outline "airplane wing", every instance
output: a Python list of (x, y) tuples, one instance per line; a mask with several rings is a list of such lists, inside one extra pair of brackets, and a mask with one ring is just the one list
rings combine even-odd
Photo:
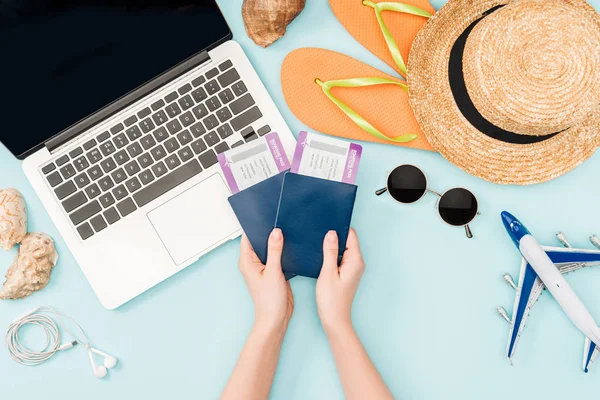
[[(514, 306), (507, 350), (508, 357), (511, 362), (518, 342), (531, 309), (545, 288), (544, 284), (539, 278), (531, 266), (522, 258), (520, 276)], [(594, 250), (552, 247), (542, 246), (562, 274), (576, 271), (584, 267), (600, 265), (600, 250)], [(586, 353), (584, 357), (584, 370), (586, 370), (597, 355), (600, 349), (592, 343), (588, 346), (586, 337)]]

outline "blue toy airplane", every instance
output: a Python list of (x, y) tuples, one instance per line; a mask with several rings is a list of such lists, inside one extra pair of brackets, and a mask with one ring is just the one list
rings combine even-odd
[(584, 305), (564, 278), (563, 275), (586, 267), (600, 265), (600, 239), (594, 235), (590, 237), (590, 241), (598, 250), (573, 249), (563, 233), (556, 234), (558, 240), (565, 248), (557, 247), (540, 246), (523, 224), (508, 212), (503, 212), (501, 216), (507, 232), (523, 256), (521, 266), (519, 285), (516, 285), (511, 275), (507, 273), (503, 276), (507, 283), (516, 290), (516, 296), (512, 321), (504, 308), (498, 306), (498, 313), (511, 325), (507, 350), (508, 358), (512, 362), (517, 343), (522, 333), (525, 322), (531, 309), (545, 288), (549, 291), (567, 315), (576, 326), (586, 337), (583, 358), (583, 370), (587, 373), (589, 367), (600, 351), (600, 329)]

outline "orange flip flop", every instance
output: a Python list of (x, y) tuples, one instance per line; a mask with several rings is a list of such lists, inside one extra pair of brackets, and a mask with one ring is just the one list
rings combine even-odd
[(354, 38), (366, 48), (397, 71), (401, 76), (406, 76), (406, 67), (405, 63), (408, 59), (408, 55), (413, 42), (418, 32), (435, 11), (427, 0), (402, 0), (402, 2), (374, 0), (329, 0), (330, 5), (337, 19)]
[(433, 150), (419, 126), (409, 104), (405, 81), (391, 76), (343, 54), (323, 49), (311, 48), (303, 48), (291, 52), (284, 60), (281, 73), (282, 89), (287, 103), (296, 117), (316, 131), (355, 140), (362, 140), (428, 150)]

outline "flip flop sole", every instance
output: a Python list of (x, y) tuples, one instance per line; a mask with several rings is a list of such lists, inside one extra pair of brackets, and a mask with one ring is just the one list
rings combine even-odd
[(404, 82), (343, 54), (323, 49), (311, 48), (304, 48), (290, 52), (282, 64), (281, 78), (284, 97), (288, 105), (297, 118), (314, 130), (331, 135), (356, 140), (374, 142), (428, 150), (433, 150), (419, 126), (409, 104), (407, 91), (395, 85), (387, 85), (352, 88), (333, 88), (331, 93), (337, 98), (345, 103), (385, 135), (391, 137), (414, 133), (418, 135), (415, 140), (404, 143), (395, 143), (374, 137), (360, 128), (324, 94), (320, 86), (314, 82), (317, 78), (323, 81), (368, 77), (377, 77), (390, 79), (399, 82)]
[[(362, 0), (329, 0), (330, 5), (337, 19), (357, 41), (375, 55), (400, 73), (399, 69), (393, 60), (383, 35), (373, 8), (362, 4)], [(382, 17), (386, 25), (396, 42), (405, 63), (407, 62), (410, 49), (418, 32), (427, 21), (425, 17), (390, 11), (383, 11)], [(418, 7), (432, 14), (436, 11), (427, 0), (397, 0), (400, 2)], [(377, 4), (387, 0), (370, 0)]]

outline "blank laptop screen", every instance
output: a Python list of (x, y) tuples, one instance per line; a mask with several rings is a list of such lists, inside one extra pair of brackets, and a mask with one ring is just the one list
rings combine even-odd
[(58, 133), (165, 71), (229, 35), (229, 29), (215, 2), (211, 0), (94, 0), (88, 1), (66, 0), (0, 0), (0, 111), (0, 140), (15, 156), (21, 156)]

